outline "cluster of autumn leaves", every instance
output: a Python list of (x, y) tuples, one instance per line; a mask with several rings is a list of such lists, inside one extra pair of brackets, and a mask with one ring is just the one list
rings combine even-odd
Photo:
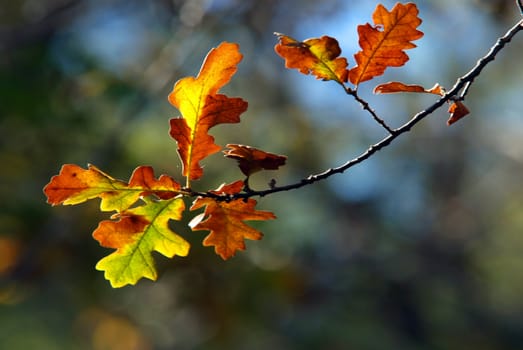
[[(340, 57), (341, 51), (337, 39), (327, 36), (310, 39), (300, 42), (288, 36), (276, 33), (279, 38), (280, 42), (275, 48), (276, 52), (286, 60), (286, 67), (297, 69), (304, 74), (313, 74), (317, 79), (332, 80), (342, 85), (347, 92), (352, 92), (358, 89), (359, 84), (372, 79), (383, 74), (388, 67), (399, 67), (404, 65), (409, 59), (408, 55), (403, 51), (417, 47), (411, 42), (422, 37), (424, 33), (417, 29), (422, 21), (418, 16), (418, 10), (416, 5), (412, 3), (403, 4), (397, 3), (389, 12), (383, 5), (378, 4), (372, 16), (374, 25), (368, 23), (358, 26), (359, 43), (361, 50), (354, 55), (356, 66), (349, 69), (347, 58)], [(375, 87), (374, 94), (407, 92), (435, 94), (441, 96), (445, 95), (445, 90), (438, 83), (432, 89), (427, 89), (419, 85), (411, 85), (398, 82), (389, 82)], [(468, 114), (468, 110), (460, 100), (452, 101), (449, 109), (450, 117), (446, 124), (450, 125)], [(345, 86), (347, 82), (353, 83), (353, 88)]]
[[(190, 244), (172, 229), (172, 221), (180, 221), (185, 211), (187, 198), (196, 197), (189, 209), (191, 213), (203, 209), (202, 213), (196, 214), (189, 224), (193, 231), (204, 230), (210, 232), (203, 241), (204, 246), (214, 246), (216, 253), (224, 259), (230, 258), (239, 250), (245, 250), (245, 239), (258, 240), (263, 236), (261, 232), (244, 222), (254, 220), (267, 220), (276, 218), (273, 213), (254, 209), (257, 203), (253, 198), (234, 199), (234, 195), (249, 191), (247, 181), (250, 175), (263, 169), (276, 169), (285, 164), (286, 157), (243, 145), (229, 144), (224, 152), (226, 157), (235, 159), (245, 178), (204, 193), (192, 191), (191, 182), (201, 178), (205, 172), (199, 162), (222, 149), (208, 132), (213, 126), (228, 123), (239, 123), (241, 114), (247, 110), (248, 103), (240, 98), (232, 98), (218, 92), (229, 82), (242, 58), (238, 44), (224, 42), (209, 52), (197, 77), (186, 77), (177, 82), (168, 98), (170, 103), (180, 111), (181, 116), (170, 120), (170, 135), (177, 143), (185, 185), (181, 184), (170, 176), (164, 175), (156, 178), (151, 167), (140, 166), (134, 170), (128, 182), (115, 179), (91, 164), (87, 169), (71, 164), (63, 165), (61, 171), (45, 186), (44, 191), (51, 205), (73, 205), (100, 197), (100, 211), (113, 212), (110, 220), (102, 220), (92, 235), (102, 246), (116, 250), (96, 263), (96, 269), (104, 271), (113, 288), (135, 283), (143, 277), (156, 281), (157, 273), (151, 252), (156, 251), (167, 257), (188, 256)], [(298, 69), (302, 74), (311, 74), (321, 80), (333, 80), (349, 91), (345, 83), (353, 83), (355, 92), (359, 84), (382, 74), (387, 67), (399, 67), (409, 59), (403, 50), (415, 47), (412, 42), (424, 34), (416, 28), (421, 24), (415, 4), (398, 4), (390, 11), (378, 4), (373, 16), (374, 25), (366, 24), (358, 27), (360, 50), (355, 56), (356, 66), (348, 70), (348, 60), (340, 56), (341, 50), (336, 39), (326, 36), (300, 42), (288, 36), (278, 34), (279, 41), (274, 50), (285, 59), (286, 67)], [(375, 93), (420, 92), (444, 95), (444, 90), (438, 86), (428, 90), (420, 86), (393, 82), (376, 86)]]
[[(186, 256), (189, 252), (190, 244), (171, 228), (170, 221), (180, 221), (185, 210), (185, 197), (194, 197), (190, 182), (200, 179), (204, 173), (200, 162), (205, 158), (221, 150), (208, 130), (219, 124), (240, 122), (240, 116), (247, 108), (247, 102), (239, 98), (231, 98), (218, 92), (220, 88), (229, 82), (242, 58), (238, 45), (231, 43), (223, 43), (208, 54), (197, 77), (187, 77), (178, 81), (169, 96), (170, 103), (180, 110), (182, 117), (170, 119), (170, 136), (177, 141), (179, 156), (183, 167), (182, 174), (186, 180), (184, 187), (167, 174), (156, 178), (151, 167), (141, 166), (135, 169), (128, 182), (115, 179), (90, 164), (86, 170), (74, 164), (66, 164), (44, 189), (50, 204), (77, 204), (95, 198), (101, 198), (100, 210), (114, 213), (109, 220), (102, 221), (93, 233), (93, 237), (104, 247), (116, 249), (114, 253), (102, 258), (95, 267), (103, 272), (114, 288), (134, 283), (143, 277), (156, 280), (157, 273), (152, 255), (153, 250), (167, 257)], [(255, 210), (257, 202), (253, 198), (228, 200), (228, 196), (240, 193), (245, 187), (244, 181), (240, 180), (208, 192), (209, 196), (196, 196), (189, 211), (204, 209), (203, 213), (196, 215), (189, 224), (193, 231), (206, 230), (211, 231), (202, 243), (207, 246), (214, 246), (216, 251), (224, 260), (232, 257), (237, 250), (245, 250), (244, 239), (260, 240), (262, 233), (246, 224), (247, 220), (267, 220), (276, 218), (272, 212)], [(246, 176), (263, 169), (276, 169), (285, 163), (286, 157), (265, 152), (248, 146), (229, 144), (224, 156), (237, 160), (241, 170)]]

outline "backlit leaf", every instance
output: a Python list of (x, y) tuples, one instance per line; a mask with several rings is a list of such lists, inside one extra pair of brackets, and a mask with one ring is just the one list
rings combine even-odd
[(97, 197), (101, 198), (100, 207), (102, 211), (123, 211), (135, 203), (141, 196), (154, 194), (161, 198), (171, 198), (177, 195), (180, 185), (170, 177), (163, 175), (156, 181), (153, 170), (150, 166), (141, 166), (135, 169), (128, 183), (113, 178), (92, 165), (85, 169), (73, 164), (65, 164), (59, 174), (52, 177), (50, 182), (45, 186), (44, 190), (49, 204), (56, 205), (60, 204), (67, 205), (75, 205)]
[[(211, 198), (203, 197), (198, 197), (194, 202), (190, 210), (196, 210), (200, 208), (205, 207), (204, 213), (195, 217), (190, 224), (193, 231), (202, 230), (209, 230), (210, 234), (203, 241), (203, 246), (215, 246), (215, 252), (225, 260), (231, 258), (239, 250), (245, 250), (245, 244), (244, 239), (259, 240), (262, 238), (263, 234), (259, 231), (244, 223), (244, 221), (255, 220), (267, 220), (276, 218), (273, 213), (266, 211), (261, 211), (255, 210), (256, 200), (250, 198), (246, 200), (240, 199), (229, 201), (217, 201)], [(221, 185), (214, 193), (221, 194), (232, 194), (240, 192), (244, 185), (243, 181), (238, 181), (228, 185)]]
[(374, 26), (367, 24), (358, 26), (359, 44), (362, 49), (355, 56), (357, 66), (349, 70), (349, 78), (350, 82), (356, 85), (380, 75), (382, 75), (387, 67), (398, 67), (404, 65), (410, 57), (403, 51), (417, 46), (411, 42), (422, 37), (423, 33), (416, 29), (421, 23), (416, 5), (412, 3), (403, 4), (397, 3), (390, 12), (380, 3), (376, 8), (373, 14), (373, 18)]
[(446, 124), (450, 126), (470, 113), (470, 112), (466, 106), (460, 101), (454, 101), (449, 107), (450, 118), (448, 120)]
[(199, 179), (203, 174), (203, 170), (199, 163), (204, 158), (218, 151), (222, 148), (214, 143), (214, 138), (208, 134), (209, 129), (218, 124), (227, 123), (240, 123), (240, 116), (247, 108), (247, 102), (240, 98), (231, 98), (218, 93), (219, 89), (228, 83), (237, 70), (237, 66), (242, 57), (237, 44), (224, 42), (209, 52), (203, 64), (197, 77), (187, 77), (178, 81), (169, 95), (169, 100), (172, 105), (179, 109), (182, 117), (170, 119), (170, 135), (178, 142), (178, 151), (183, 167), (183, 174), (189, 180)]
[(167, 257), (180, 256), (186, 256), (189, 251), (190, 244), (169, 228), (169, 220), (180, 220), (185, 207), (182, 197), (165, 200), (159, 200), (143, 199), (145, 204), (125, 211), (115, 216), (118, 220), (108, 220), (102, 221), (93, 233), (93, 237), (104, 247), (117, 249), (116, 251), (100, 260), (96, 266), (99, 271), (106, 271), (104, 275), (114, 288), (121, 287), (128, 284), (135, 285), (140, 278), (157, 279), (157, 273), (151, 252), (156, 251)]
[(330, 80), (334, 80), (340, 83), (346, 82), (348, 73), (347, 66), (348, 64), (346, 58), (340, 57), (341, 51), (337, 40), (328, 36), (323, 36), (320, 38), (313, 38), (300, 42), (288, 36), (279, 33), (275, 33), (279, 39), (279, 43), (275, 46), (275, 50), (285, 61), (286, 68), (294, 68), (307, 75), (312, 73), (317, 79)]
[(423, 86), (415, 85), (405, 84), (401, 82), (387, 82), (389, 83), (380, 84), (374, 88), (374, 94), (381, 94), (400, 93), (404, 92), (419, 93), (426, 93), (439, 95), (441, 96), (445, 94), (445, 90), (439, 84), (435, 84), (432, 88), (426, 90)]
[(261, 150), (250, 146), (234, 144), (227, 144), (226, 146), (229, 150), (222, 151), (225, 153), (225, 157), (237, 159), (240, 170), (247, 176), (248, 176), (263, 169), (268, 170), (275, 170), (284, 165), (286, 161), (287, 157), (282, 155), (278, 155)]
[(129, 181), (129, 188), (144, 190), (140, 194), (143, 196), (154, 194), (162, 199), (169, 199), (176, 196), (177, 192), (180, 188), (180, 184), (170, 177), (166, 175), (161, 175), (157, 180), (154, 176), (153, 168), (149, 166), (141, 166), (135, 169)]

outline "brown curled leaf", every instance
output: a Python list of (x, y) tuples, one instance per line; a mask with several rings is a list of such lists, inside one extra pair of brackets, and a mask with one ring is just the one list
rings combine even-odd
[(450, 126), (470, 113), (470, 112), (466, 106), (460, 101), (454, 101), (449, 107), (448, 112), (450, 113), (450, 117), (447, 121), (447, 125)]
[(250, 146), (235, 144), (227, 144), (226, 147), (230, 149), (224, 151), (225, 157), (237, 160), (239, 168), (246, 176), (250, 176), (252, 174), (261, 170), (275, 170), (284, 165), (286, 161), (287, 157), (282, 155), (273, 154)]
[(432, 88), (426, 90), (423, 86), (419, 85), (403, 84), (405, 83), (393, 81), (395, 82), (389, 82), (375, 86), (373, 93), (377, 94), (381, 94), (400, 93), (406, 92), (411, 93), (425, 93), (434, 94), (442, 96), (445, 94), (445, 90), (439, 84), (435, 84)]

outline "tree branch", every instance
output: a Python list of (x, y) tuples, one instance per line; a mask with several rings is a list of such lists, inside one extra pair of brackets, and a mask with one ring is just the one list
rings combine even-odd
[[(474, 81), (481, 73), (488, 63), (494, 60), (496, 56), (512, 39), (518, 32), (523, 31), (523, 20), (521, 20), (496, 41), (484, 57), (478, 60), (475, 66), (467, 73), (458, 79), (452, 88), (443, 96), (430, 106), (412, 117), (408, 122), (396, 129), (391, 129), (385, 124), (385, 128), (389, 131), (389, 135), (378, 142), (372, 145), (364, 152), (358, 156), (337, 167), (328, 169), (320, 173), (311, 175), (298, 182), (292, 184), (281, 186), (273, 186), (264, 190), (252, 190), (232, 195), (221, 195), (211, 192), (190, 192), (195, 196), (210, 197), (219, 200), (226, 200), (245, 199), (257, 196), (262, 197), (270, 194), (297, 189), (328, 178), (332, 175), (342, 173), (354, 166), (366, 160), (382, 149), (388, 146), (397, 138), (401, 135), (410, 131), (415, 125), (449, 101), (456, 98), (461, 90), (465, 89), (460, 97), (462, 99)], [(360, 104), (376, 118), (377, 116), (364, 100), (360, 99), (354, 94), (347, 92), (353, 95)], [(518, 0), (519, 6), (523, 0)]]
[(393, 134), (396, 132), (391, 128), (389, 127), (383, 119), (379, 117), (375, 111), (371, 108), (368, 102), (363, 99), (357, 94), (357, 90), (353, 90), (344, 86), (343, 86), (347, 94), (353, 96), (356, 101), (359, 102), (363, 109), (369, 112), (375, 121), (379, 124), (386, 130), (387, 130), (389, 134)]

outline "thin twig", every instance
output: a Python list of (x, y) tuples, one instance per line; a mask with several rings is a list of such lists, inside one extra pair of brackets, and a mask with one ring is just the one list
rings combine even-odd
[(459, 95), (459, 100), (464, 100), (472, 84), (472, 81), (467, 81), (469, 82), (466, 82), (463, 88), (461, 93)]
[(376, 122), (381, 125), (384, 129), (388, 131), (389, 134), (394, 134), (395, 131), (387, 125), (385, 121), (377, 115), (377, 114), (370, 106), (368, 102), (363, 99), (358, 95), (356, 90), (349, 89), (345, 88), (346, 93), (354, 97), (355, 100), (360, 103), (360, 104), (364, 110), (368, 111)]
[[(401, 135), (408, 132), (418, 123), (453, 98), (466, 86), (466, 91), (470, 86), (476, 77), (478, 77), (487, 64), (495, 59), (496, 55), (505, 47), (518, 32), (523, 31), (523, 20), (522, 20), (507, 31), (505, 35), (499, 38), (496, 43), (492, 46), (485, 56), (482, 57), (470, 71), (458, 79), (455, 84), (448, 92), (429, 107), (413, 116), (408, 122), (396, 129), (390, 130), (390, 134), (378, 142), (372, 145), (364, 152), (357, 157), (337, 167), (326, 170), (321, 173), (311, 175), (296, 183), (283, 186), (277, 186), (271, 187), (265, 190), (253, 190), (232, 195), (221, 195), (211, 192), (192, 192), (192, 195), (206, 197), (210, 197), (219, 200), (227, 200), (244, 199), (256, 196), (262, 197), (270, 194), (297, 189), (328, 178), (332, 175), (342, 173), (354, 166), (366, 160), (382, 149), (386, 147)], [(372, 111), (370, 107), (366, 110)]]

